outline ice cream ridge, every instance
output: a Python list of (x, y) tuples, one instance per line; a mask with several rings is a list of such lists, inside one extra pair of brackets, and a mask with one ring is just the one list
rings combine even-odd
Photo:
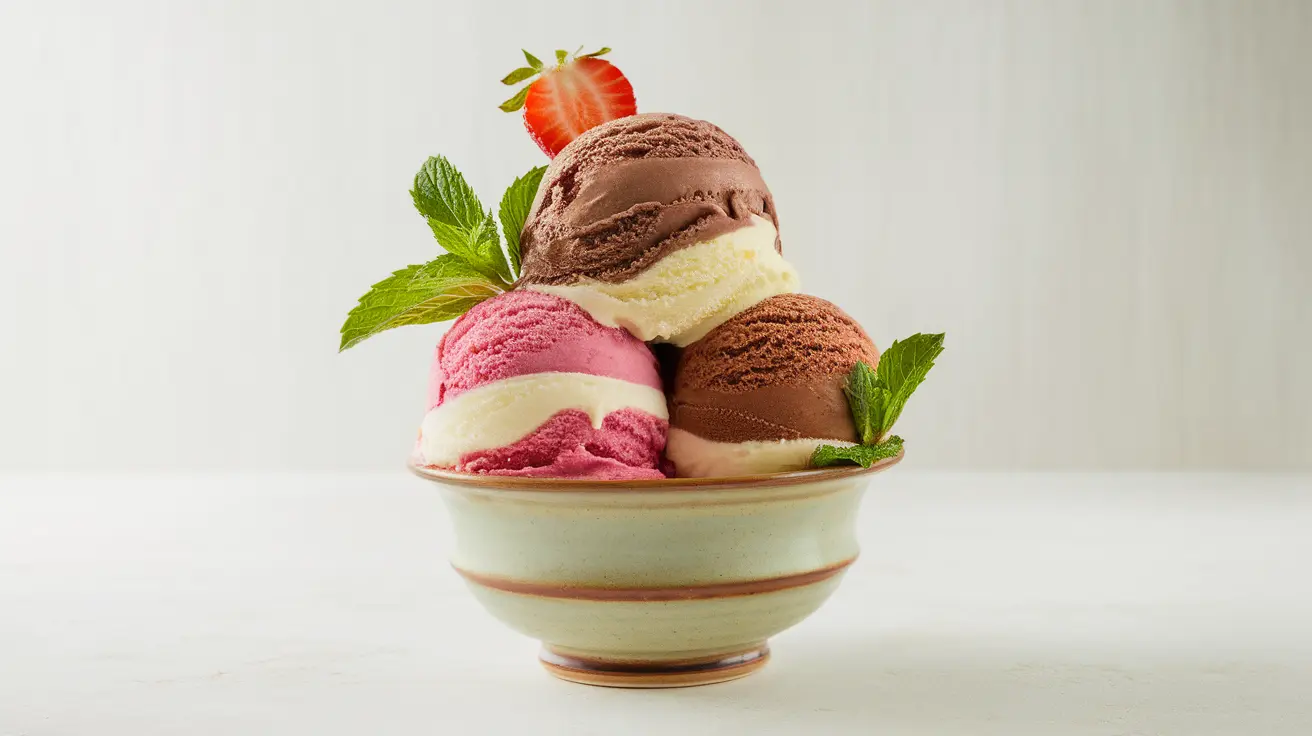
[(856, 321), (831, 302), (801, 293), (797, 271), (784, 259), (777, 207), (756, 163), (733, 137), (712, 123), (670, 113), (638, 113), (631, 85), (601, 50), (588, 54), (557, 52), (552, 66), (525, 52), (526, 65), (505, 76), (504, 84), (528, 83), (500, 109), (523, 113), (525, 129), (551, 160), (513, 181), (495, 211), (484, 206), (452, 162), (431, 156), (415, 177), (411, 197), (445, 254), (392, 273), (363, 296), (342, 327), (341, 350), (392, 327), (456, 320), (438, 342), (430, 373), (428, 406), (414, 450), (413, 463), (467, 473), (616, 481), (755, 475), (843, 465), (869, 465), (902, 453), (903, 440), (889, 431), (942, 350), (943, 334), (918, 334), (879, 350)]
[(568, 144), (547, 169), (522, 234), (523, 283), (527, 288), (563, 296), (583, 306), (602, 324), (623, 327), (642, 340), (689, 345), (737, 313), (767, 297), (797, 290), (798, 274), (782, 257), (774, 201), (755, 163), (735, 140), (713, 124), (672, 114), (639, 114), (598, 125)]
[(665, 477), (659, 466), (668, 428), (666, 403), (653, 354), (643, 343), (621, 329), (601, 326), (575, 304), (555, 296), (527, 291), (513, 291), (475, 305), (443, 337), (437, 348), (430, 379), (429, 410), (422, 424), (417, 451), (421, 464), (503, 475), (630, 479)]
[(859, 325), (834, 305), (818, 298), (797, 293), (770, 297), (731, 318), (684, 351), (677, 364), (671, 395), (671, 427), (667, 451), (681, 474), (692, 476), (729, 476), (803, 469), (819, 444), (853, 445), (861, 441), (844, 392), (848, 373), (860, 360), (875, 366), (880, 354)]

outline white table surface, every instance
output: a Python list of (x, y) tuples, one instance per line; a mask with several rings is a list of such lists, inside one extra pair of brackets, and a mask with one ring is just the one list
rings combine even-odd
[(450, 532), (440, 501), (429, 485), (402, 472), (384, 476), (0, 477), (0, 734), (259, 734), (630, 733), (817, 734), (1309, 734), (1312, 722), (1312, 479), (1306, 476), (988, 475), (925, 474), (901, 468), (876, 478), (861, 514), (862, 557), (824, 610), (774, 641), (774, 659), (761, 673), (734, 683), (676, 691), (616, 691), (559, 683), (537, 668), (536, 645), (485, 616), (443, 559)]

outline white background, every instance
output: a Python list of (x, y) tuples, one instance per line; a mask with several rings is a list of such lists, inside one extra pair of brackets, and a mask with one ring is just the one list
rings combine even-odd
[(784, 246), (809, 291), (837, 302), (864, 323), (880, 345), (915, 331), (946, 330), (949, 351), (903, 419), (911, 466), (966, 468), (1312, 468), (1312, 43), (1312, 4), (1292, 1), (612, 2), (49, 2), (7, 1), (0, 12), (0, 468), (12, 470), (394, 469), (404, 458), (421, 415), (427, 364), (440, 327), (406, 328), (336, 356), (337, 328), (359, 293), (394, 269), (432, 257), (436, 247), (406, 194), (413, 172), (430, 153), (448, 154), (490, 202), (514, 176), (544, 160), (513, 117), (494, 107), (511, 92), (496, 81), (520, 63), (518, 49), (608, 45), (636, 88), (640, 108), (709, 118), (739, 138), (761, 165), (779, 203)]
[[(439, 0), (182, 2), (0, 0), (0, 736), (207, 734), (509, 733), (1298, 734), (1312, 733), (1312, 587), (1309, 576), (1312, 475), (1082, 473), (1078, 470), (1312, 470), (1312, 3), (1274, 0), (977, 0), (906, 2), (443, 2)], [(436, 248), (405, 192), (428, 154), (450, 155), (488, 201), (541, 157), (516, 118), (496, 111), (519, 50), (611, 45), (643, 108), (710, 118), (739, 138), (761, 165), (779, 203), (785, 249), (810, 290), (847, 308), (881, 344), (919, 330), (946, 330), (949, 350), (903, 418), (909, 460), (873, 482), (857, 527), (864, 553), (828, 606), (773, 641), (774, 661), (759, 674), (728, 685), (653, 693), (603, 691), (552, 681), (532, 663), (536, 646), (486, 616), (441, 558), (452, 541), (436, 492), (400, 471), (423, 408), (427, 364), (441, 327), (402, 328), (337, 356), (337, 328), (358, 295), (393, 269), (432, 257)]]

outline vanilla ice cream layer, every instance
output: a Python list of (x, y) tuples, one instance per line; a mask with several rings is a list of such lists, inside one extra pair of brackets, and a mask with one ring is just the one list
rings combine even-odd
[(816, 447), (825, 444), (843, 447), (854, 443), (814, 438), (767, 441), (749, 441), (734, 443), (710, 441), (683, 429), (671, 428), (667, 442), (666, 455), (674, 463), (677, 477), (721, 477), (762, 474), (801, 470), (807, 468)]
[(616, 284), (588, 278), (570, 285), (532, 285), (528, 288), (566, 298), (582, 306), (602, 325), (622, 327), (644, 341), (669, 342), (681, 347), (691, 344), (734, 315), (771, 296), (798, 291), (799, 281), (797, 273), (775, 249), (776, 229), (769, 220), (753, 215), (752, 224), (673, 252), (634, 277)]
[(526, 437), (558, 412), (568, 409), (576, 409), (587, 413), (594, 427), (600, 428), (606, 415), (627, 408), (639, 410), (663, 419), (668, 419), (666, 400), (661, 390), (619, 379), (579, 373), (550, 372), (522, 376), (496, 381), (465, 391), (429, 410), (422, 423), (419, 449), (423, 462), (430, 465), (453, 466), (467, 453), (508, 446)]

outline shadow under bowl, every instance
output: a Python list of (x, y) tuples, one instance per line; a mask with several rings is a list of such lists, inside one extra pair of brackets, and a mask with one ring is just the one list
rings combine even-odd
[(750, 674), (768, 661), (767, 639), (808, 617), (830, 596), (859, 552), (854, 530), (860, 497), (871, 476), (901, 461), (902, 454), (866, 468), (853, 467), (727, 478), (600, 481), (477, 475), (412, 465), (415, 474), (438, 485), (453, 521), (456, 541), (451, 562), (484, 607), (508, 626), (543, 642), (541, 663), (552, 675), (575, 682), (616, 687), (677, 687), (722, 682)]

